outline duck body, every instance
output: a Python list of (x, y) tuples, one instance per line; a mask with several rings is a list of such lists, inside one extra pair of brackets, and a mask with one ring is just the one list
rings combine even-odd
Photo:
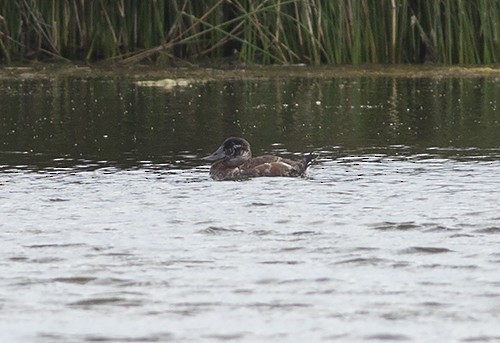
[(256, 157), (252, 157), (250, 145), (245, 139), (237, 137), (230, 137), (224, 141), (220, 147), (212, 154), (202, 159), (213, 162), (210, 172), (210, 176), (215, 180), (237, 180), (252, 177), (271, 177), (275, 176), (290, 177), (297, 177), (303, 175), (316, 155), (312, 154), (307, 155), (303, 160), (297, 161), (272, 155), (265, 155)]

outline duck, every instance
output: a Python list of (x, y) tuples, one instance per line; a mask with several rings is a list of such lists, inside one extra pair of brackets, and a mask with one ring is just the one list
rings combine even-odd
[(239, 180), (254, 177), (274, 177), (278, 176), (287, 177), (296, 177), (303, 176), (310, 165), (317, 155), (311, 153), (305, 156), (302, 160), (298, 161), (293, 160), (273, 155), (265, 155), (252, 158), (251, 145), (246, 139), (238, 137), (229, 137), (218, 147), (216, 151), (202, 159), (206, 161), (212, 162), (210, 173), (211, 178), (217, 181), (228, 180)]

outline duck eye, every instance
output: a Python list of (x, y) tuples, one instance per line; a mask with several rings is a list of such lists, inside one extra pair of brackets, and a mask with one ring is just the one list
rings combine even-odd
[(233, 156), (234, 156), (238, 155), (240, 150), (241, 150), (242, 146), (243, 145), (238, 144), (234, 144), (229, 146), (225, 148), (226, 155)]

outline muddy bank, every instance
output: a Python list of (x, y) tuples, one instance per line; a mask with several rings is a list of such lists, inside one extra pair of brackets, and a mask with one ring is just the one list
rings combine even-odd
[(230, 80), (247, 79), (270, 79), (295, 77), (308, 78), (361, 77), (361, 76), (378, 77), (434, 78), (438, 78), (500, 76), (500, 66), (453, 66), (419, 65), (390, 66), (378, 65), (338, 66), (312, 66), (300, 65), (278, 66), (232, 66), (228, 65), (212, 67), (187, 67), (171, 68), (157, 67), (149, 65), (137, 65), (133, 67), (115, 66), (60, 64), (37, 64), (35, 65), (11, 66), (0, 67), (0, 79), (35, 78), (55, 78), (61, 76), (88, 77), (109, 77), (120, 76), (140, 79), (185, 78), (190, 79), (211, 80), (226, 79)]

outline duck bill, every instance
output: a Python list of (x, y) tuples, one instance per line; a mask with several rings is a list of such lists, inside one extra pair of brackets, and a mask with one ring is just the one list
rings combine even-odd
[(202, 160), (208, 161), (212, 162), (224, 159), (226, 157), (223, 146), (220, 146), (215, 152), (210, 155), (207, 156), (202, 158)]

